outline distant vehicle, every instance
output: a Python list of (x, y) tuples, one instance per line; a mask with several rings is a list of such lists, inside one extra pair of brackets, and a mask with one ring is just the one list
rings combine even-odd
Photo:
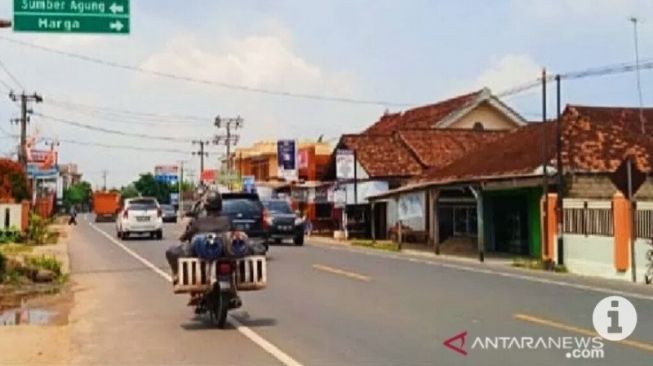
[(160, 207), (162, 211), (162, 221), (165, 223), (171, 222), (172, 223), (177, 223), (177, 212), (173, 205), (163, 204)]
[(92, 202), (93, 200), (93, 211), (95, 215), (95, 222), (112, 222), (116, 220), (116, 216), (120, 207), (120, 194), (116, 192), (104, 192), (98, 191), (93, 193)]
[(153, 239), (161, 240), (163, 236), (163, 211), (155, 198), (145, 197), (125, 199), (124, 205), (116, 220), (116, 228), (117, 238), (126, 239), (132, 234), (150, 234)]
[(267, 213), (268, 227), (268, 232), (266, 238), (273, 240), (277, 243), (281, 243), (285, 239), (292, 239), (295, 245), (304, 245), (304, 221), (295, 214), (287, 201), (279, 199), (274, 200), (266, 200), (262, 201)]
[[(264, 207), (256, 193), (222, 193), (223, 207), (222, 214), (228, 216), (231, 222), (231, 225), (234, 230), (242, 231), (246, 233), (250, 240), (259, 240), (264, 241), (267, 234), (270, 219), (266, 219)], [(267, 243), (265, 247), (267, 251)]]

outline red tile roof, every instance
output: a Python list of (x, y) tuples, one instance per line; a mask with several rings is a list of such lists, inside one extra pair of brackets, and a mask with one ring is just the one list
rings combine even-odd
[(478, 131), (466, 129), (427, 129), (425, 130), (404, 130), (397, 132), (398, 135), (412, 151), (422, 165), (431, 168), (441, 168), (475, 150), (480, 146), (504, 136), (508, 132), (502, 131)]
[[(644, 171), (650, 171), (652, 166), (653, 152), (653, 139), (641, 133), (638, 109), (576, 106), (567, 106), (563, 116), (562, 147), (562, 158), (565, 169), (571, 169), (575, 172), (605, 173), (614, 171), (627, 155), (632, 155), (636, 157), (637, 166)], [(546, 152), (549, 162), (555, 165), (555, 122), (530, 124), (517, 130), (508, 133), (503, 137), (487, 144), (473, 152), (445, 167), (429, 169), (419, 180), (437, 182), (471, 180), (482, 178), (520, 176), (532, 174), (542, 165), (544, 137), (548, 147)], [(644, 114), (648, 133), (653, 132), (653, 109), (645, 109)]]
[(426, 129), (431, 128), (440, 121), (452, 113), (471, 103), (482, 94), (485, 90), (481, 90), (449, 99), (433, 104), (419, 107), (405, 111), (402, 113), (393, 113), (384, 115), (363, 133), (368, 134), (388, 134), (398, 130), (411, 129)]
[(342, 135), (340, 146), (356, 151), (358, 161), (368, 173), (370, 177), (407, 177), (421, 174), (423, 168), (413, 154), (400, 140), (397, 136), (389, 135)]

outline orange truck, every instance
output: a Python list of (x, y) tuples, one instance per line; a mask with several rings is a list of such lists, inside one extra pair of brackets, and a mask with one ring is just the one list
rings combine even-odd
[(120, 194), (115, 192), (104, 192), (98, 191), (93, 193), (93, 211), (95, 215), (95, 222), (108, 221), (115, 221), (117, 213), (120, 207)]

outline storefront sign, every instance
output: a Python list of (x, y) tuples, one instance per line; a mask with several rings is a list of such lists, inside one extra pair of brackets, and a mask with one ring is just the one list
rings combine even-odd
[(296, 144), (294, 140), (279, 140), (277, 144), (277, 155), (279, 171), (281, 177), (288, 181), (298, 180), (297, 163), (297, 155)]
[(337, 179), (345, 180), (354, 178), (354, 165), (355, 163), (354, 152), (350, 150), (343, 150), (341, 149), (336, 152), (336, 175)]

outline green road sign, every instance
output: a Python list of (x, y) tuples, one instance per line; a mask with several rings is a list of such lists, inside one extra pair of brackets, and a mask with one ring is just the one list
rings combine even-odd
[(70, 33), (95, 33), (126, 34), (130, 33), (129, 0), (14, 0), (13, 30), (17, 32), (47, 32)]

